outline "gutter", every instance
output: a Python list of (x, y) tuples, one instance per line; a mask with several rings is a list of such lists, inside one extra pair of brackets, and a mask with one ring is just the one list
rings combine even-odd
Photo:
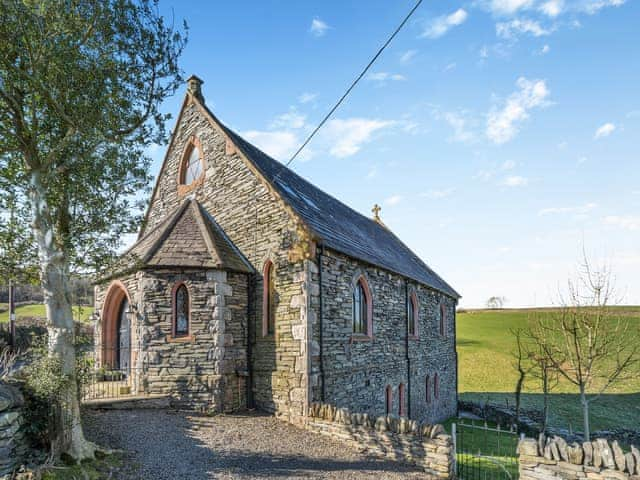
[(253, 346), (253, 328), (255, 320), (255, 316), (253, 314), (255, 310), (252, 306), (255, 301), (254, 292), (255, 274), (250, 274), (246, 276), (247, 278), (247, 291), (248, 295), (247, 308), (247, 369), (248, 373), (246, 387), (246, 393), (247, 409), (254, 409), (253, 388), (253, 364), (252, 360)]
[(323, 293), (322, 274), (324, 249), (324, 245), (322, 243), (319, 247), (317, 256), (318, 268), (319, 298), (319, 319), (318, 317), (319, 325), (319, 364), (321, 387), (321, 402), (325, 403), (325, 398), (326, 394), (325, 389), (324, 356), (323, 339)]
[(408, 282), (405, 277), (405, 326), (406, 330), (405, 341), (405, 349), (407, 368), (407, 417), (411, 420), (411, 362), (409, 352), (409, 305)]

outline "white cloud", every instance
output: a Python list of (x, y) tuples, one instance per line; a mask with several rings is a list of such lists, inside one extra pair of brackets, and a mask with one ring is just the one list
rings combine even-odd
[(455, 192), (455, 188), (445, 188), (447, 189), (434, 190), (430, 190), (426, 192), (420, 194), (419, 196), (434, 199), (440, 199), (445, 198), (451, 195)]
[(607, 216), (603, 218), (605, 224), (618, 227), (627, 230), (633, 231), (640, 230), (640, 216), (631, 216), (633, 215), (621, 216), (614, 215), (610, 216)]
[(561, 14), (564, 8), (564, 0), (548, 0), (540, 5), (539, 10), (546, 15), (550, 17), (554, 18)]
[(525, 9), (531, 7), (533, 3), (533, 0), (491, 0), (489, 4), (489, 8), (492, 13), (499, 15), (511, 15), (522, 9)]
[(298, 96), (298, 102), (302, 104), (305, 104), (314, 101), (317, 97), (317, 93), (303, 92), (302, 94)]
[(511, 160), (506, 160), (501, 166), (502, 170), (512, 170), (516, 165), (515, 161)]
[(444, 15), (434, 18), (419, 37), (423, 38), (425, 37), (434, 39), (442, 36), (452, 28), (461, 24), (464, 23), (468, 16), (467, 12), (463, 9), (459, 9), (448, 15)]
[(312, 35), (316, 37), (320, 37), (325, 35), (330, 26), (319, 18), (315, 17), (312, 21), (310, 26), (309, 31)]
[(454, 132), (450, 139), (456, 142), (467, 142), (472, 141), (475, 137), (472, 131), (469, 130), (469, 122), (464, 113), (446, 112), (442, 116), (448, 124), (453, 128)]
[(616, 127), (613, 123), (608, 122), (599, 127), (596, 131), (593, 138), (597, 139), (609, 136), (610, 135), (615, 131)]
[(580, 9), (588, 14), (592, 15), (598, 13), (602, 9), (608, 7), (618, 7), (624, 4), (626, 0), (583, 0), (580, 4)]
[(275, 158), (281, 160), (288, 159), (295, 151), (299, 147), (300, 142), (297, 136), (294, 132), (286, 131), (265, 131), (252, 130), (243, 132), (242, 136), (249, 141), (257, 146), (265, 152)]
[(387, 72), (376, 72), (374, 73), (370, 73), (367, 77), (368, 80), (373, 81), (380, 83), (384, 83), (388, 80), (395, 81), (402, 81), (406, 80), (406, 77), (400, 74), (395, 74)]
[(417, 54), (419, 50), (411, 49), (404, 52), (400, 55), (400, 60), (399, 58), (400, 63), (405, 64), (409, 63)]
[(384, 202), (385, 204), (390, 206), (394, 206), (398, 204), (402, 201), (403, 197), (400, 195), (394, 195), (392, 196), (387, 198)]
[(453, 62), (446, 65), (443, 70), (445, 72), (455, 69), (457, 65), (455, 62)]
[(588, 213), (597, 207), (596, 203), (591, 202), (583, 205), (570, 207), (550, 207), (539, 210), (538, 215), (541, 216), (553, 215), (562, 214), (572, 214), (583, 215)]
[(543, 55), (547, 54), (550, 50), (550, 46), (547, 44), (545, 44), (538, 52), (539, 55)]
[(529, 80), (521, 76), (516, 83), (518, 90), (510, 95), (501, 109), (494, 106), (488, 115), (486, 133), (487, 137), (496, 144), (502, 144), (512, 139), (518, 132), (520, 123), (529, 118), (529, 111), (534, 108), (540, 108), (548, 105), (548, 101), (546, 100), (550, 93), (544, 80)]
[(306, 116), (297, 112), (296, 108), (291, 108), (289, 112), (279, 115), (274, 119), (270, 125), (270, 129), (299, 129), (305, 126)]
[(489, 57), (489, 50), (487, 46), (483, 46), (479, 51), (479, 55), (481, 59), (485, 59)]
[(528, 19), (514, 19), (507, 22), (500, 22), (496, 24), (496, 36), (506, 39), (512, 39), (521, 34), (529, 34), (535, 37), (549, 35), (551, 31), (542, 27), (539, 22)]
[(378, 167), (375, 165), (371, 167), (365, 178), (367, 179), (371, 179), (377, 176), (378, 172)]
[(375, 119), (359, 118), (349, 118), (345, 119), (334, 119), (327, 122), (323, 136), (330, 144), (329, 150), (330, 154), (336, 157), (341, 158), (347, 157), (353, 155), (359, 151), (363, 144), (370, 142), (374, 133), (378, 131), (394, 124), (396, 122)]
[(503, 186), (512, 187), (517, 187), (526, 186), (528, 183), (528, 179), (524, 177), (516, 175), (512, 175), (514, 176), (509, 176), (504, 179), (501, 183)]

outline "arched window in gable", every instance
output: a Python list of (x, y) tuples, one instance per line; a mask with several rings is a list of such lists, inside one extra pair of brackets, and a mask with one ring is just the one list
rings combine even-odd
[(190, 317), (190, 304), (189, 293), (186, 284), (182, 283), (177, 285), (174, 291), (173, 328), (173, 335), (176, 337), (185, 337), (189, 335)]
[(393, 396), (392, 387), (388, 384), (385, 389), (385, 401), (386, 413), (387, 415), (392, 413), (393, 405)]
[(275, 333), (275, 266), (271, 260), (267, 260), (264, 266), (263, 271), (263, 336), (271, 335)]
[(353, 289), (352, 322), (352, 333), (358, 335), (372, 336), (372, 306), (370, 290), (364, 276), (360, 276), (355, 283)]
[(196, 137), (191, 137), (188, 142), (183, 154), (179, 169), (179, 192), (185, 193), (189, 191), (194, 187), (202, 183), (204, 175), (204, 159), (200, 142)]
[(408, 325), (408, 333), (410, 337), (418, 338), (418, 328), (419, 310), (419, 306), (417, 296), (414, 291), (410, 295), (408, 305), (408, 313), (407, 317)]
[(399, 386), (398, 391), (399, 402), (398, 411), (398, 415), (401, 416), (405, 416), (406, 412), (405, 411), (405, 385), (401, 383)]

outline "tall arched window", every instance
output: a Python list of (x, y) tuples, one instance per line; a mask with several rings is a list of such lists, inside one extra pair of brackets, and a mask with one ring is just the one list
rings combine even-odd
[(408, 330), (409, 336), (414, 338), (418, 336), (418, 301), (415, 292), (412, 292), (409, 298), (408, 307), (408, 313), (407, 317), (408, 325)]
[(265, 264), (263, 271), (263, 336), (271, 335), (275, 333), (275, 268), (272, 261), (268, 260)]
[(399, 404), (398, 408), (398, 412), (399, 416), (405, 416), (406, 412), (405, 411), (405, 386), (404, 384), (400, 384), (398, 390)]
[(438, 373), (435, 373), (434, 376), (434, 385), (433, 387), (434, 399), (438, 399), (439, 397), (439, 377)]
[(361, 276), (356, 282), (353, 289), (352, 329), (353, 334), (371, 336), (372, 334), (372, 309), (370, 292), (367, 284), (365, 278)]
[(440, 303), (439, 314), (439, 332), (441, 336), (444, 336), (446, 331), (446, 312), (444, 303)]
[(204, 175), (204, 159), (200, 142), (196, 137), (191, 137), (188, 142), (185, 148), (179, 170), (179, 193), (186, 193), (191, 190), (196, 186), (202, 183), (202, 179)]
[(189, 308), (190, 308), (189, 293), (185, 284), (179, 284), (175, 290), (174, 297), (174, 318), (173, 333), (174, 337), (189, 336), (189, 317), (190, 313)]
[(425, 396), (426, 402), (428, 405), (431, 401), (430, 386), (430, 379), (429, 375), (427, 375), (425, 381)]
[(387, 415), (392, 413), (393, 405), (393, 396), (392, 387), (389, 385), (387, 385), (385, 391), (385, 401), (386, 413)]

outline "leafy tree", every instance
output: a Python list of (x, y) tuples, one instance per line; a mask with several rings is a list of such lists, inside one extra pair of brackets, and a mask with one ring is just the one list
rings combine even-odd
[(51, 449), (56, 456), (65, 453), (78, 460), (93, 456), (97, 447), (85, 440), (81, 424), (74, 366), (73, 325), (69, 289), (70, 272), (101, 271), (114, 254), (123, 233), (133, 230), (139, 211), (132, 196), (148, 186), (150, 160), (143, 153), (147, 145), (165, 139), (164, 123), (167, 117), (158, 110), (162, 100), (173, 93), (182, 80), (177, 62), (186, 41), (186, 29), (174, 29), (160, 14), (155, 0), (2, 0), (0, 11), (0, 197), (4, 203), (13, 196), (23, 208), (15, 210), (23, 224), (30, 223), (38, 252), (38, 261), (49, 329), (49, 355), (60, 361), (62, 373), (67, 379)]
[(506, 298), (503, 296), (493, 296), (488, 299), (486, 304), (488, 309), (501, 309), (503, 308), (505, 303), (506, 303)]

